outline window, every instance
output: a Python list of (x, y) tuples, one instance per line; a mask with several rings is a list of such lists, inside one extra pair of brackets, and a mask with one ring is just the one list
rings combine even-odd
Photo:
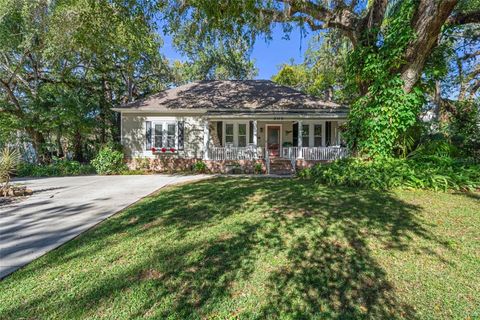
[(158, 149), (164, 148), (168, 148), (168, 149), (177, 147), (177, 123), (170, 121), (158, 121), (152, 123), (153, 129), (153, 146)]
[(320, 124), (315, 124), (314, 127), (314, 147), (318, 147), (322, 146), (322, 125)]
[(234, 142), (234, 125), (232, 124), (226, 124), (225, 127), (225, 143), (228, 144), (233, 144)]
[(174, 148), (175, 146), (175, 124), (169, 124), (167, 125), (166, 140), (166, 147), (169, 148)]
[(302, 125), (302, 146), (304, 147), (308, 147), (309, 145), (309, 127), (311, 127), (307, 124), (308, 125)]
[(246, 147), (247, 141), (247, 133), (246, 124), (238, 124), (238, 146), (241, 147)]
[(157, 148), (162, 148), (163, 146), (163, 132), (162, 128), (163, 128), (162, 124), (155, 124), (154, 129), (155, 127), (154, 136), (154, 147)]
[(246, 120), (245, 122), (224, 123), (224, 136), (225, 146), (246, 147), (248, 143), (249, 135), (249, 124)]

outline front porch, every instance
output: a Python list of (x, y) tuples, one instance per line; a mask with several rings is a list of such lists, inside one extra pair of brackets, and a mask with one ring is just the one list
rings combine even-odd
[(345, 120), (325, 119), (305, 119), (280, 120), (274, 118), (270, 119), (204, 119), (204, 148), (203, 159), (213, 161), (238, 160), (266, 160), (274, 158), (293, 160), (320, 161), (330, 161), (346, 157), (348, 153), (342, 141), (340, 128)]

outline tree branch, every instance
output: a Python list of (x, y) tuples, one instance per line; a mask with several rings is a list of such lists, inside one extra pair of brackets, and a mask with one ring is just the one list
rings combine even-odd
[(446, 24), (449, 25), (460, 25), (472, 23), (480, 23), (480, 10), (475, 10), (477, 11), (464, 12), (460, 12), (453, 15), (448, 18)]
[(479, 80), (475, 82), (466, 90), (470, 92), (469, 96), (471, 100), (472, 99), (473, 99), (475, 95), (480, 88), (480, 80)]
[(6, 91), (9, 98), (16, 109), (14, 110), (1, 110), (4, 111), (8, 111), (12, 114), (17, 116), (20, 117), (23, 115), (23, 111), (21, 107), (20, 103), (10, 87), (9, 83), (6, 82), (1, 79), (0, 78), (0, 82)]
[(477, 51), (472, 53), (466, 54), (459, 59), (463, 60), (468, 60), (475, 57), (480, 55), (480, 50)]
[(362, 22), (363, 27), (363, 31), (370, 29), (377, 28), (379, 28), (384, 18), (388, 2), (388, 0), (374, 0), (373, 3), (370, 8), (367, 15), (365, 17)]
[(359, 19), (355, 13), (353, 12), (340, 0), (335, 10), (330, 10), (323, 6), (310, 1), (290, 0), (275, 0), (284, 4), (284, 10), (266, 9), (261, 9), (260, 12), (262, 15), (270, 17), (270, 20), (274, 22), (291, 22), (295, 21), (305, 23), (313, 30), (317, 30), (329, 28), (336, 28), (344, 32), (354, 45), (357, 43), (358, 38), (358, 34), (356, 31)]

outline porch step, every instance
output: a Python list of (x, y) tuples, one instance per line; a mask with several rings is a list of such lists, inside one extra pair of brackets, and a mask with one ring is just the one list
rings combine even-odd
[(274, 158), (270, 160), (270, 174), (281, 175), (290, 175), (293, 173), (293, 169), (291, 163), (291, 161), (287, 159), (278, 159)]

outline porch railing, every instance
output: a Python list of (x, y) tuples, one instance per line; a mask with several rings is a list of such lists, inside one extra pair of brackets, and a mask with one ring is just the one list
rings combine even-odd
[(298, 158), (306, 160), (312, 160), (329, 161), (344, 158), (348, 156), (348, 152), (347, 148), (341, 147), (289, 147), (287, 148), (283, 148), (282, 155), (285, 158), (292, 159), (296, 159)]
[[(282, 158), (293, 160), (298, 159), (310, 160), (329, 161), (344, 158), (348, 156), (348, 152), (347, 148), (341, 147), (283, 147), (281, 153)], [(246, 160), (265, 159), (265, 148), (261, 147), (247, 146), (249, 147), (213, 147), (208, 150), (209, 160), (219, 161), (224, 160)]]
[(213, 147), (209, 149), (209, 159), (217, 161), (224, 160), (247, 160), (264, 159), (264, 148), (258, 147), (248, 146), (250, 147)]

